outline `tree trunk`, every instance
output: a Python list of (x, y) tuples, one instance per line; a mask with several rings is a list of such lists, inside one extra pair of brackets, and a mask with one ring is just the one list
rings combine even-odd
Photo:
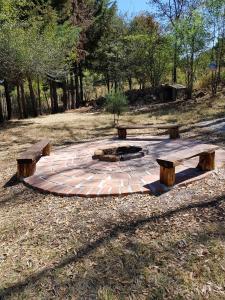
[(132, 78), (130, 77), (128, 78), (129, 90), (132, 90)]
[(63, 88), (63, 97), (62, 98), (64, 110), (67, 110), (68, 108), (67, 93), (67, 85), (65, 80), (63, 83), (62, 90)]
[(30, 77), (28, 77), (28, 83), (30, 95), (31, 102), (33, 111), (33, 116), (36, 117), (38, 116), (37, 107), (35, 94), (33, 88), (32, 81)]
[[(65, 82), (66, 88), (66, 93), (67, 105), (67, 109), (71, 109), (71, 97), (70, 88), (68, 88), (70, 85), (69, 78), (67, 78)], [(74, 99), (76, 100), (76, 98)], [(76, 103), (76, 101), (74, 102)]]
[(80, 102), (82, 106), (84, 103), (84, 98), (83, 94), (84, 96), (83, 87), (83, 77), (82, 66), (80, 62), (79, 65), (79, 72), (80, 88)]
[(52, 113), (58, 113), (58, 98), (57, 93), (56, 82), (54, 81), (52, 81), (52, 103), (53, 101)]
[(194, 79), (194, 43), (193, 45), (193, 51), (191, 55), (191, 64), (190, 69), (191, 67), (190, 82), (190, 91), (189, 96), (191, 100), (192, 98), (193, 89)]
[(5, 80), (4, 80), (5, 96), (6, 100), (7, 112), (7, 120), (10, 120), (12, 116), (12, 109), (11, 102), (11, 98), (9, 90), (8, 82)]
[(39, 114), (42, 115), (42, 109), (41, 100), (41, 96), (40, 81), (38, 76), (37, 80), (37, 84), (38, 94), (38, 106)]
[(23, 114), (21, 105), (21, 101), (20, 92), (19, 85), (16, 86), (17, 90), (17, 101), (19, 113), (19, 118), (22, 119), (23, 118)]
[(174, 57), (173, 68), (173, 72), (172, 76), (173, 80), (173, 83), (177, 83), (177, 53), (178, 49), (177, 45), (177, 41), (176, 39), (174, 46)]
[(0, 102), (0, 123), (3, 123), (4, 122), (4, 118), (2, 104), (2, 95), (1, 93)]
[[(221, 72), (223, 64), (223, 56), (224, 40), (224, 28), (222, 30), (222, 35), (220, 39), (219, 37), (217, 44), (218, 42), (217, 57), (217, 66), (218, 70), (217, 75), (217, 84), (220, 84), (221, 82)], [(224, 25), (222, 26), (224, 27)]]
[(50, 92), (51, 106), (51, 113), (54, 114), (54, 107), (53, 92), (53, 85), (51, 79), (49, 82)]
[(106, 76), (107, 90), (109, 94), (110, 92), (110, 81), (108, 73)]
[[(219, 82), (221, 82), (221, 71), (223, 62), (224, 52), (224, 47), (225, 31), (225, 23), (223, 20), (222, 31), (221, 43), (220, 50), (220, 57), (219, 62), (218, 77)], [(224, 12), (225, 14), (225, 11)]]
[(71, 99), (71, 109), (75, 109), (75, 91), (74, 86), (73, 73), (71, 73), (70, 76), (70, 83)]
[(23, 115), (24, 118), (27, 118), (28, 117), (26, 105), (26, 101), (25, 97), (24, 86), (23, 81), (20, 85), (21, 95), (21, 100)]
[(217, 84), (218, 86), (217, 79), (217, 71), (212, 71), (212, 76), (211, 74), (212, 78), (211, 76), (212, 80), (211, 78), (212, 83), (211, 86), (212, 96), (214, 97), (217, 93)]
[(44, 91), (45, 100), (47, 105), (48, 112), (51, 113), (51, 107), (50, 109), (48, 98), (46, 92)]
[(77, 64), (75, 64), (74, 67), (75, 84), (76, 98), (76, 108), (79, 108), (81, 103), (80, 102), (80, 97), (79, 88), (79, 84), (78, 69)]
[(117, 80), (116, 82), (115, 80), (114, 88), (115, 92), (117, 92), (118, 86)]
[(190, 59), (188, 61), (188, 68), (189, 72), (188, 77), (188, 98), (191, 99), (192, 99), (193, 88), (194, 80), (194, 54), (195, 42), (193, 38), (192, 43), (192, 47)]

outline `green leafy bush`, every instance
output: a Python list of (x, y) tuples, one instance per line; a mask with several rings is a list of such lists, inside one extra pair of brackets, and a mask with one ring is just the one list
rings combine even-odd
[(119, 91), (120, 92), (115, 92), (109, 93), (106, 97), (105, 107), (106, 111), (113, 114), (114, 116), (114, 124), (118, 123), (120, 115), (127, 110), (128, 106), (128, 103), (127, 98), (123, 93)]

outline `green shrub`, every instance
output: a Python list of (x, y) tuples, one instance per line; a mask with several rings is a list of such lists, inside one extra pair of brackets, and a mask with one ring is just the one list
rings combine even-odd
[[(114, 116), (114, 124), (118, 123), (120, 115), (127, 110), (128, 106), (128, 104), (127, 97), (121, 92), (112, 92), (114, 93), (110, 93), (106, 96), (106, 100), (105, 107), (106, 111), (113, 114)], [(117, 120), (116, 118), (117, 116)]]

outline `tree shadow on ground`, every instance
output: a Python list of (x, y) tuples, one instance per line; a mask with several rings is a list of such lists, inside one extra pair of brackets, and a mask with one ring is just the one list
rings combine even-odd
[(0, 130), (1, 132), (1, 130), (5, 130), (17, 128), (24, 127), (28, 127), (34, 124), (34, 122), (26, 120), (27, 121), (23, 121), (17, 120), (19, 121), (13, 120), (15, 121), (7, 121), (3, 123), (1, 123)]
[(18, 200), (21, 201), (21, 197), (24, 195), (25, 195), (29, 194), (27, 193), (27, 189), (25, 187), (20, 190), (15, 192), (10, 193), (5, 196), (1, 197), (0, 202), (0, 207), (6, 205), (4, 204), (12, 203), (16, 203)]
[[(186, 292), (181, 289), (186, 279), (186, 274), (188, 270), (198, 263), (196, 254), (189, 255), (189, 246), (187, 241), (194, 240), (194, 244), (191, 251), (196, 252), (199, 248), (210, 245), (212, 240), (217, 239), (225, 239), (225, 230), (215, 223), (215, 228), (213, 232), (203, 228), (193, 239), (192, 232), (185, 236), (185, 240), (179, 238), (174, 241), (159, 239), (155, 239), (155, 242), (149, 241), (138, 241), (135, 233), (130, 232), (126, 234), (124, 238), (119, 241), (110, 241), (105, 247), (104, 252), (97, 251), (89, 256), (90, 266), (84, 263), (81, 269), (81, 273), (75, 272), (68, 277), (62, 280), (58, 275), (55, 278), (57, 289), (59, 293), (65, 289), (69, 292), (71, 296), (76, 294), (82, 299), (91, 294), (96, 299), (99, 295), (106, 296), (109, 292), (116, 297), (124, 298), (129, 297), (134, 300), (144, 294), (147, 299), (164, 299), (169, 296), (178, 294), (182, 299)], [(181, 265), (175, 262), (180, 260), (181, 252), (187, 261)], [(171, 264), (175, 268), (170, 268)], [(193, 262), (194, 258), (197, 261)]]
[(221, 147), (222, 148), (224, 148), (225, 132), (224, 135), (220, 134), (215, 134), (217, 133), (209, 132), (211, 133), (207, 134), (196, 133), (189, 137), (185, 138), (185, 140), (194, 140), (205, 143), (209, 144), (215, 144)]
[[(188, 211), (191, 209), (215, 207), (224, 201), (224, 194), (223, 196), (212, 199), (210, 201), (201, 203), (193, 203), (160, 214), (145, 218), (140, 218), (131, 222), (112, 225), (111, 223), (109, 232), (104, 234), (99, 238), (94, 241), (87, 244), (82, 247), (75, 253), (61, 258), (61, 260), (51, 264), (51, 266), (44, 268), (40, 271), (35, 272), (26, 278), (0, 290), (0, 299), (4, 299), (17, 293), (23, 293), (25, 289), (36, 284), (39, 280), (49, 276), (51, 277), (51, 283), (53, 279), (57, 281), (57, 274), (65, 267), (79, 263), (83, 259), (90, 255), (92, 255), (94, 251), (100, 249), (113, 239), (118, 238), (120, 234), (130, 235), (134, 234), (136, 230), (147, 224), (157, 224), (159, 222), (175, 216), (176, 214)], [(119, 255), (120, 259), (119, 265), (112, 260), (107, 262), (100, 258), (91, 268), (92, 272), (90, 273), (84, 272), (83, 278), (79, 273), (69, 278), (63, 276), (63, 280), (67, 289), (74, 286), (80, 288), (76, 285), (78, 280), (83, 285), (88, 284), (92, 290), (93, 297), (95, 297), (99, 289), (105, 285), (113, 288), (118, 291), (124, 288), (127, 284), (134, 283), (134, 286), (137, 290), (139, 277), (146, 265), (152, 264), (154, 266), (157, 256), (153, 254), (158, 252), (160, 248), (160, 245), (154, 249), (148, 247), (147, 253), (144, 248), (148, 245), (143, 245), (143, 249), (140, 248), (137, 242), (137, 244), (128, 245), (128, 249)], [(106, 271), (107, 275), (104, 282), (93, 276), (96, 267), (99, 267), (101, 272)], [(121, 272), (125, 272), (126, 276), (124, 281), (120, 282)], [(63, 285), (56, 282), (54, 285), (56, 289)], [(135, 255), (128, 253), (132, 250), (135, 250)], [(224, 229), (220, 236), (224, 239)], [(107, 256), (110, 257), (112, 249), (111, 248)], [(174, 247), (171, 247), (170, 252), (174, 252)], [(115, 272), (118, 272), (118, 277), (115, 278)], [(212, 238), (209, 234), (207, 238)], [(103, 257), (105, 256), (105, 252), (103, 251)], [(110, 276), (114, 278), (112, 282)], [(164, 261), (168, 264), (167, 260)]]
[[(92, 128), (86, 128), (83, 126), (82, 126), (71, 128), (65, 125), (62, 127), (55, 127), (53, 128), (50, 126), (46, 127), (45, 125), (45, 130), (46, 128), (50, 131), (54, 131), (57, 136), (57, 132), (61, 132), (65, 131), (68, 135), (66, 136), (72, 140), (68, 142), (66, 141), (67, 143), (72, 144), (73, 142), (76, 143), (82, 143), (81, 137), (78, 134), (77, 136), (77, 131), (78, 133), (82, 132), (85, 133), (84, 136), (87, 132), (88, 139), (86, 137), (86, 142), (87, 140), (93, 141), (93, 138), (97, 139), (101, 137), (110, 137), (113, 135), (108, 132), (112, 127), (111, 125), (107, 126)], [(55, 146), (62, 145), (66, 142), (65, 141), (60, 142), (62, 141), (57, 140), (54, 144)]]
[[(180, 130), (181, 133), (185, 133), (191, 131), (191, 130), (200, 129), (210, 129), (210, 126), (213, 126), (218, 125), (225, 122), (225, 118), (221, 118), (217, 120), (216, 120), (213, 118), (209, 118), (209, 119), (202, 121), (196, 123), (196, 122), (192, 124), (187, 124), (187, 128), (184, 129), (184, 128)], [(185, 126), (184, 124), (183, 126)]]

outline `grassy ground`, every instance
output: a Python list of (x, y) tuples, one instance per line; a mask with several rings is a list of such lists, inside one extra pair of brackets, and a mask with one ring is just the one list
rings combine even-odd
[[(0, 164), (1, 168), (0, 189), (0, 299), (102, 299), (106, 300), (129, 299), (225, 299), (225, 223), (225, 188), (224, 184), (225, 174), (223, 169), (208, 178), (184, 188), (175, 189), (159, 197), (135, 195), (119, 198), (96, 199), (64, 198), (40, 194), (25, 187), (14, 179), (16, 168), (15, 160), (17, 154), (42, 137), (49, 137), (56, 148), (87, 139), (99, 139), (115, 134), (110, 116), (98, 113), (71, 112), (52, 116), (45, 116), (34, 119), (9, 122), (2, 127), (0, 133)], [(209, 104), (208, 100), (164, 109), (160, 108), (143, 114), (129, 113), (121, 119), (125, 123), (144, 123), (177, 121), (185, 125), (183, 135), (216, 141), (218, 137), (216, 133), (209, 136), (192, 124), (198, 121), (223, 116), (225, 100), (222, 95)], [(223, 144), (223, 134), (218, 141)]]

